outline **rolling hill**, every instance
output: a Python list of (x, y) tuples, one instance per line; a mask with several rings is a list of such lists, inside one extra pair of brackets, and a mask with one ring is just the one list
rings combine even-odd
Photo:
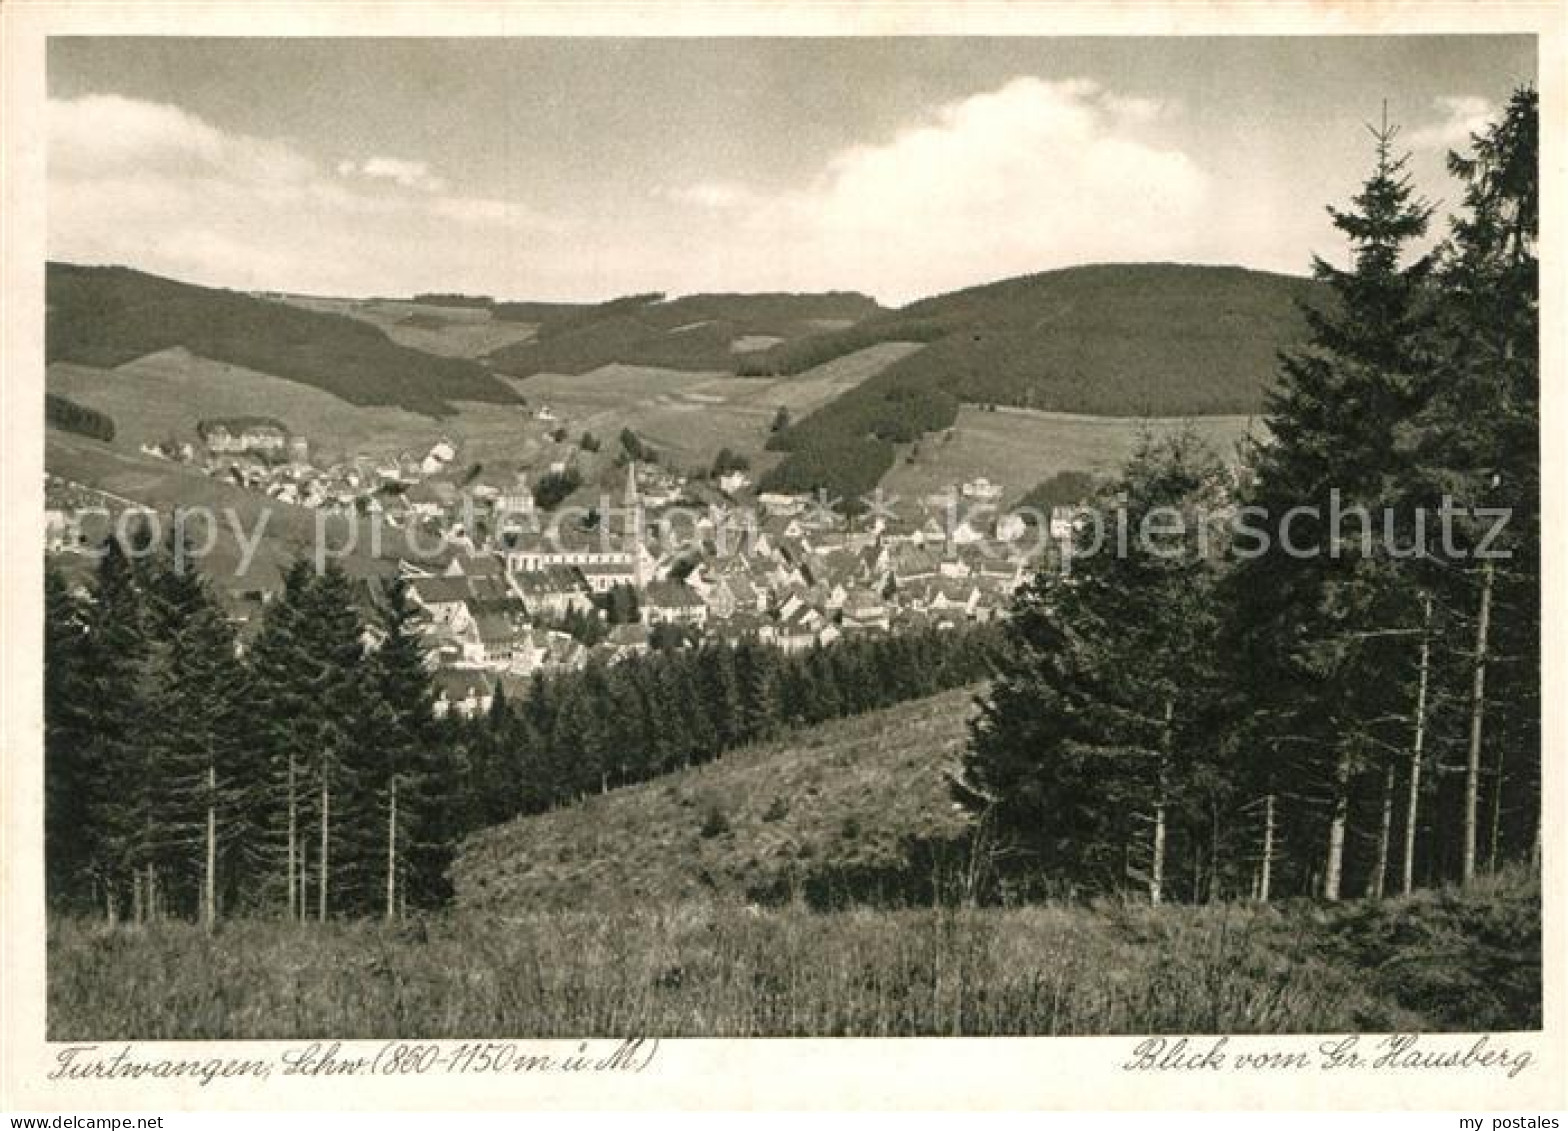
[(432, 355), (392, 341), (382, 330), (364, 321), (228, 291), (190, 285), (122, 267), (94, 267), (51, 262), (47, 271), (46, 359), (108, 369), (146, 355), (180, 345), (196, 355), (312, 386), (353, 404), (396, 406), (431, 417), (454, 413), (453, 401), (517, 404), (521, 398), (515, 390), (474, 361)]
[(1000, 404), (1053, 412), (1121, 417), (1163, 417), (1256, 414), (1274, 378), (1277, 352), (1302, 340), (1306, 329), (1300, 307), (1319, 293), (1310, 280), (1233, 268), (1154, 264), (1085, 266), (1012, 279), (932, 298), (863, 322), (842, 334), (797, 343), (792, 350), (820, 355), (840, 343), (862, 345), (881, 334), (930, 343), (800, 421), (774, 441), (791, 455), (770, 473), (767, 486), (805, 491), (819, 486), (850, 499), (871, 490), (894, 463), (895, 446), (954, 424), (960, 404)]
[(380, 457), (406, 451), (423, 453), (438, 437), (447, 436), (471, 459), (525, 458), (539, 449), (545, 425), (533, 422), (526, 407), (454, 401), (455, 414), (435, 419), (401, 407), (352, 404), (316, 387), (195, 355), (178, 347), (149, 354), (108, 370), (58, 361), (46, 367), (46, 389), (110, 417), (115, 425), (114, 444), (133, 451), (141, 444), (198, 439), (199, 420), (232, 416), (267, 416), (281, 421), (292, 434), (307, 438), (314, 456), (329, 462), (362, 454)]
[(358, 319), (380, 329), (394, 343), (439, 356), (476, 360), (506, 346), (531, 339), (537, 331), (538, 320), (503, 318), (495, 308), (466, 305), (442, 305), (432, 301), (385, 298), (366, 299), (282, 294), (267, 296), (299, 308)]
[[(478, 296), (423, 294), (407, 299), (341, 299), (282, 295), (256, 296), (192, 286), (130, 270), (51, 264), (48, 274), (50, 390), (110, 416), (128, 440), (160, 439), (181, 422), (172, 405), (143, 411), (144, 394), (166, 398), (180, 384), (180, 400), (218, 413), (213, 399), (293, 404), (293, 389), (327, 406), (290, 426), (360, 448), (379, 438), (399, 447), (423, 442), (431, 415), (466, 438), (522, 444), (525, 421), (496, 407), (546, 399), (596, 435), (612, 435), (630, 424), (686, 467), (702, 467), (724, 446), (750, 455), (766, 489), (816, 490), (852, 501), (883, 483), (898, 494), (919, 492), (931, 482), (985, 474), (1020, 489), (1059, 470), (1091, 470), (1105, 460), (1085, 457), (1072, 417), (1099, 418), (1094, 434), (1132, 436), (1143, 418), (1226, 418), (1222, 441), (1240, 433), (1273, 379), (1276, 350), (1302, 339), (1301, 305), (1316, 293), (1311, 281), (1232, 268), (1161, 265), (1100, 265), (1010, 279), (886, 310), (854, 293), (633, 295), (598, 304), (501, 302)], [(773, 436), (768, 429), (781, 406), (794, 417), (793, 426)], [(1034, 415), (1025, 417), (976, 416), (1000, 404)], [(257, 396), (234, 394), (246, 381), (257, 386)]]
[(943, 774), (966, 741), (972, 691), (955, 691), (793, 733), (785, 739), (728, 754), (712, 763), (484, 831), (468, 841), (452, 871), (459, 907), (466, 911), (509, 913), (556, 908), (600, 911), (700, 897), (771, 902), (799, 893), (816, 904), (830, 904), (852, 894), (919, 898), (937, 870), (949, 865), (966, 823), (949, 798)]
[(857, 293), (833, 292), (821, 294), (696, 294), (669, 300), (658, 294), (628, 296), (592, 307), (564, 313), (540, 323), (533, 339), (501, 348), (488, 357), (499, 371), (522, 378), (539, 373), (580, 374), (615, 363), (671, 369), (734, 373), (747, 351), (835, 330), (883, 312), (873, 299)]

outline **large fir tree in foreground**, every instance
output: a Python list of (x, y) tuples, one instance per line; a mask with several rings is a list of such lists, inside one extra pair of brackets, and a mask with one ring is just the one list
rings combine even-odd
[(1353, 798), (1363, 776), (1380, 771), (1388, 751), (1399, 749), (1410, 707), (1404, 682), (1383, 677), (1409, 668), (1421, 628), (1419, 578), (1409, 559), (1424, 550), (1409, 503), (1419, 471), (1408, 428), (1434, 394), (1432, 257), (1410, 252), (1426, 232), (1432, 209), (1418, 199), (1394, 146), (1398, 131), (1386, 124), (1375, 130), (1375, 167), (1349, 210), (1328, 210), (1349, 245), (1348, 270), (1316, 257), (1313, 274), (1327, 286), (1331, 298), (1321, 309), (1307, 310), (1311, 340), (1282, 359), (1280, 383), (1269, 402), (1269, 441), (1257, 451), (1255, 484), (1246, 501), (1262, 518), (1253, 524), (1268, 539), (1264, 552), (1239, 558), (1224, 597), (1235, 606), (1228, 646), (1235, 678), (1245, 685), (1243, 727), (1254, 750), (1278, 764), (1269, 793), (1290, 792), (1290, 833), (1301, 839), (1322, 838), (1320, 862), (1307, 867), (1308, 884), (1330, 901), (1343, 894)]
[[(1174, 592), (1133, 561), (1077, 562), (1071, 580), (1042, 574), (1018, 599), (1003, 671), (983, 705), (957, 787), (959, 798), (1032, 856), (1034, 873), (1056, 889), (1143, 886), (1155, 900), (1175, 893), (1167, 866), (1174, 842), (1192, 852), (1190, 896), (1310, 894), (1331, 900), (1474, 876), (1511, 858), (1540, 859), (1540, 612), (1536, 93), (1525, 88), (1449, 168), (1464, 184), (1463, 209), (1433, 252), (1420, 253), (1432, 211), (1416, 196), (1388, 125), (1375, 129), (1375, 168), (1349, 208), (1329, 210), (1350, 251), (1345, 268), (1314, 260), (1328, 300), (1308, 313), (1311, 341), (1283, 357), (1264, 442), (1251, 449), (1231, 551), (1219, 570), (1188, 576)], [(1174, 725), (1161, 728), (1163, 698)]]
[[(1134, 877), (1158, 903), (1168, 890), (1177, 812), (1190, 797), (1197, 762), (1209, 755), (1210, 736), (1204, 733), (1215, 622), (1213, 541), (1199, 527), (1224, 512), (1225, 469), (1188, 433), (1158, 441), (1146, 439), (1121, 477), (1094, 501), (1104, 541), (1094, 553), (1085, 543), (1093, 534), (1081, 530), (1069, 573), (1040, 572), (1015, 601), (1007, 627), (1004, 669), (981, 700), (972, 743), (954, 787), (958, 801), (990, 822), (1003, 840), (1070, 890), (1109, 890)], [(1123, 522), (1130, 533), (1123, 546), (1118, 531)]]

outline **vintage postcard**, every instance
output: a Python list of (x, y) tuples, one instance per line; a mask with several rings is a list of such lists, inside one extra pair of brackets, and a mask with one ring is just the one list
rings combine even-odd
[(1320, 5), (203, 5), (19, 3), (4, 20), (4, 1044), (1, 1104), (14, 1112), (315, 1108), (1563, 1108), (1563, 921), (1564, 736), (1563, 11), (1560, 4)]

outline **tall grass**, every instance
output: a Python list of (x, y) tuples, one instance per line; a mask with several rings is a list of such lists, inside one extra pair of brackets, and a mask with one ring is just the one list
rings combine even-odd
[[(608, 913), (557, 911), (511, 917), (456, 916), (396, 927), (365, 922), (296, 926), (266, 921), (226, 923), (213, 938), (180, 922), (114, 931), (83, 921), (56, 922), (49, 938), (49, 1032), (57, 1040), (410, 1037), (1034, 1035), (1201, 1032), (1267, 1033), (1474, 1027), (1474, 1013), (1458, 1018), (1430, 1008), (1430, 986), (1404, 998), (1397, 943), (1389, 950), (1387, 924), (1426, 922), (1442, 907), (1437, 932), (1452, 941), (1461, 897), (1431, 896), (1370, 911), (1279, 910), (1243, 905), (1160, 909), (1127, 906), (852, 910), (823, 915), (795, 905), (770, 910), (697, 902)], [(1532, 899), (1539, 974), (1538, 895), (1516, 885), (1480, 897), (1487, 905), (1510, 907), (1482, 918), (1519, 925), (1468, 943), (1500, 952), (1528, 944)], [(1471, 1005), (1499, 1025), (1539, 1023), (1539, 981), (1533, 996)], [(1466, 954), (1445, 954), (1444, 970), (1463, 969)]]

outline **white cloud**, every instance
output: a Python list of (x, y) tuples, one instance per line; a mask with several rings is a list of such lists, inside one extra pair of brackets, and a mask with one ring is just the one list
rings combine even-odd
[(1438, 121), (1414, 130), (1408, 137), (1408, 144), (1414, 149), (1456, 149), (1466, 146), (1472, 134), (1484, 133), (1497, 111), (1495, 106), (1487, 99), (1473, 96), (1441, 97), (1434, 100), (1434, 106), (1441, 116)]
[(448, 186), (443, 178), (433, 175), (427, 163), (384, 157), (372, 157), (356, 165), (353, 161), (340, 162), (338, 169), (341, 176), (353, 176), (390, 181), (404, 188), (433, 193), (445, 192)]
[(177, 107), (134, 100), (112, 95), (95, 95), (69, 101), (51, 101), (49, 115), (49, 160), (51, 177), (71, 178), (134, 174), (204, 180), (216, 178), (254, 178), (276, 183), (297, 183), (314, 174), (312, 164), (287, 146), (262, 139), (234, 139)]
[(422, 162), (373, 157), (360, 163), (344, 159), (329, 168), (288, 142), (227, 133), (177, 107), (112, 96), (91, 96), (49, 103), (49, 254), (57, 259), (121, 263), (204, 282), (248, 288), (387, 293), (494, 278), (494, 265), (554, 230), (554, 226), (519, 203), (450, 194), (446, 182)]
[(1131, 127), (1154, 120), (1164, 108), (1148, 100), (1121, 98), (1085, 81), (1049, 82), (1027, 77), (939, 108), (928, 119), (879, 144), (854, 146), (836, 155), (806, 189), (767, 196), (755, 190), (727, 190), (721, 195), (702, 183), (688, 187), (686, 198), (746, 205), (713, 255), (712, 269), (744, 273), (747, 286), (842, 286), (869, 290), (887, 299), (902, 300), (991, 279), (1080, 262), (1177, 258), (1190, 254), (1210, 187), (1208, 175), (1184, 153), (1138, 139)]
[(1134, 124), (1140, 124), (1153, 122), (1168, 114), (1172, 108), (1167, 104), (1158, 100), (1140, 97), (1125, 97), (1108, 94), (1104, 96), (1104, 104), (1112, 114), (1123, 122)]
[(387, 157), (318, 159), (294, 144), (224, 132), (181, 109), (113, 97), (50, 102), (50, 254), (59, 259), (126, 263), (152, 271), (229, 286), (359, 294), (464, 289), (521, 297), (598, 297), (638, 290), (688, 291), (856, 288), (894, 303), (1017, 274), (1094, 261), (1256, 262), (1277, 246), (1299, 260), (1301, 243), (1280, 231), (1280, 215), (1262, 206), (1245, 218), (1221, 206), (1224, 187), (1164, 135), (1179, 107), (1122, 95), (1086, 81), (1048, 82), (1028, 77), (941, 106), (887, 138), (843, 148), (793, 187), (774, 187), (714, 177), (659, 188), (609, 209), (588, 204), (545, 217), (518, 201), (452, 193), (442, 172), (419, 161)]
[(718, 180), (702, 180), (689, 185), (656, 191), (655, 195), (663, 199), (713, 210), (725, 210), (756, 203), (758, 198), (755, 191), (738, 182)]

